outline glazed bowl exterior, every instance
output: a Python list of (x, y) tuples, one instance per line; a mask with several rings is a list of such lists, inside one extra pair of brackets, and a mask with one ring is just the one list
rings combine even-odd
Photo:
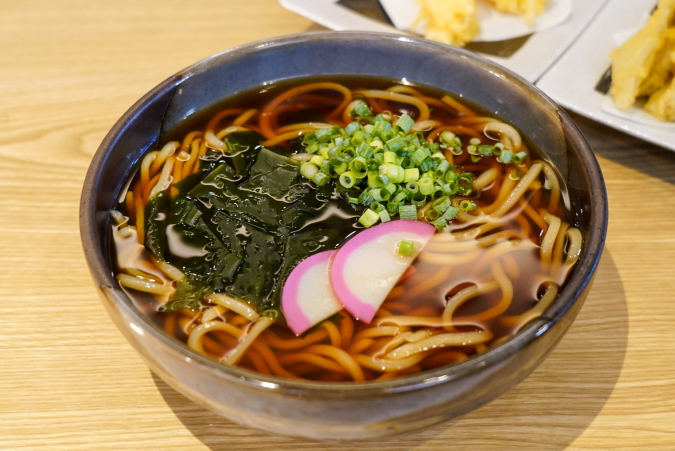
[[(376, 437), (416, 429), (456, 417), (489, 402), (524, 379), (551, 352), (575, 318), (588, 293), (603, 248), (607, 224), (607, 208), (604, 182), (597, 161), (584, 138), (565, 112), (525, 80), (503, 68), (469, 52), (421, 39), (394, 35), (359, 32), (321, 32), (275, 38), (235, 48), (210, 57), (174, 75), (150, 91), (124, 114), (102, 142), (91, 164), (82, 193), (80, 218), (82, 243), (91, 273), (104, 305), (114, 322), (155, 373), (183, 395), (235, 422), (274, 433), (321, 440), (340, 440)], [(388, 381), (355, 383), (298, 382), (225, 366), (194, 352), (166, 334), (132, 303), (115, 281), (110, 250), (110, 210), (116, 206), (118, 196), (143, 153), (153, 149), (162, 130), (169, 130), (194, 113), (231, 95), (268, 82), (311, 76), (348, 75), (377, 76), (425, 85), (456, 94), (511, 122), (539, 148), (557, 169), (568, 188), (574, 211), (574, 221), (584, 235), (583, 254), (559, 297), (547, 311), (512, 338), (483, 353), (456, 364)]]

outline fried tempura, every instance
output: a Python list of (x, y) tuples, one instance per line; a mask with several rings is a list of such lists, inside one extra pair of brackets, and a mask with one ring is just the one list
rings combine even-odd
[[(425, 34), (425, 38), (460, 47), (470, 42), (480, 32), (480, 25), (478, 19), (478, 11), (476, 0), (417, 0), (421, 7), (416, 23), (427, 30)], [(536, 16), (540, 15), (545, 9), (548, 0), (490, 0), (495, 3), (495, 8), (500, 11), (513, 14), (524, 15), (528, 24), (532, 24)]]
[(476, 0), (418, 0), (421, 6), (421, 10), (417, 19), (418, 23), (426, 26), (425, 38), (456, 46), (464, 46), (478, 34), (480, 27), (477, 16)]
[(663, 88), (652, 94), (647, 102), (644, 106), (644, 109), (649, 113), (658, 119), (665, 121), (675, 121), (675, 79), (672, 79), (670, 85)]
[[(657, 118), (664, 121), (675, 121), (675, 44), (671, 44), (668, 54), (668, 58), (670, 62), (671, 71), (670, 76), (670, 84), (663, 87), (650, 96), (649, 101), (644, 105), (645, 110)], [(668, 33), (675, 40), (675, 28), (671, 28)]]
[(641, 85), (647, 79), (655, 62), (658, 51), (662, 47), (666, 33), (675, 13), (675, 0), (660, 0), (657, 8), (648, 21), (647, 25), (640, 30), (621, 46), (611, 53), (612, 63), (612, 85), (610, 92), (618, 108), (626, 109), (633, 105), (640, 92)]
[(537, 16), (544, 12), (548, 0), (491, 0), (499, 11), (514, 14), (524, 15), (528, 24), (532, 24)]
[(639, 89), (638, 96), (650, 95), (663, 88), (668, 85), (675, 68), (675, 62), (672, 57), (675, 56), (675, 52), (672, 51), (675, 49), (675, 26), (666, 31), (661, 47), (656, 53), (649, 75), (641, 82)]

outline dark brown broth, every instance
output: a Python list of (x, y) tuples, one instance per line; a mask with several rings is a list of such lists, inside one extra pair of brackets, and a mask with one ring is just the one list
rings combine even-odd
[[(451, 269), (446, 265), (428, 262), (420, 258), (416, 260), (409, 271), (396, 286), (382, 308), (397, 314), (397, 303), (405, 305), (408, 312), (420, 312), (420, 316), (440, 316), (449, 297), (461, 288), (491, 279), (490, 262), (480, 267), (475, 267), (480, 258), (462, 264), (453, 264), (449, 255)], [(396, 83), (392, 80), (347, 76), (341, 77), (325, 77), (278, 82), (235, 95), (216, 105), (191, 117), (179, 127), (167, 133), (165, 140), (181, 140), (190, 130), (203, 130), (210, 118), (225, 108), (260, 108), (271, 99), (287, 89), (304, 83), (330, 80), (352, 88), (383, 89)], [(508, 267), (504, 268), (515, 289), (513, 301), (504, 315), (518, 315), (532, 308), (542, 293), (542, 283), (551, 279), (547, 269), (540, 262), (537, 248), (527, 247), (513, 255), (517, 262), (517, 268)], [(334, 92), (316, 92), (296, 98), (298, 108), (291, 108), (278, 116), (278, 126), (299, 122), (319, 121), (339, 104), (340, 95)], [(309, 230), (325, 227), (342, 229), (345, 237), (355, 230), (355, 217), (341, 213), (341, 201), (335, 198), (329, 207), (331, 213), (322, 222), (310, 221), (299, 228)], [(457, 309), (453, 318), (457, 321), (488, 309), (498, 303), (501, 295), (499, 289), (487, 294), (478, 296)], [(163, 325), (166, 316), (155, 312), (157, 304), (151, 297), (134, 293), (132, 297), (153, 320)], [(513, 333), (513, 328), (504, 327), (497, 318), (478, 323), (495, 334), (492, 342)], [(474, 202), (479, 206), (489, 205), (494, 201), (499, 188), (499, 179), (492, 186), (473, 196)], [(540, 190), (541, 194), (528, 194), (532, 207), (536, 210), (547, 207), (550, 191)], [(414, 108), (391, 101), (386, 108), (398, 114), (404, 111), (414, 117), (418, 114)], [(536, 243), (540, 243), (542, 231), (531, 219), (526, 217), (531, 230), (528, 239)], [(436, 286), (420, 291), (418, 287), (431, 277), (448, 272)], [(303, 377), (320, 380), (327, 380), (333, 378), (325, 371), (303, 372)], [(290, 339), (292, 335), (284, 325), (277, 323), (271, 328), (278, 336)], [(428, 87), (412, 85), (430, 97), (441, 98), (445, 93)], [(515, 219), (488, 233), (494, 233), (508, 229), (522, 229)], [(432, 118), (445, 122), (453, 116), (439, 109), (432, 111)], [(286, 144), (286, 150), (293, 153), (303, 151), (299, 139)], [(554, 214), (569, 222), (570, 214), (563, 207), (564, 202), (560, 202), (560, 206)], [(180, 341), (185, 341), (187, 337), (177, 325), (172, 331)], [(371, 326), (355, 321), (355, 334)], [(460, 164), (472, 164), (465, 155), (459, 158)], [(253, 370), (250, 361), (244, 359), (240, 365)], [(562, 273), (555, 282), (560, 285), (564, 282), (566, 275)], [(474, 347), (461, 349), (468, 354), (475, 352)], [(482, 144), (491, 142), (487, 137), (481, 137)], [(536, 150), (529, 144), (530, 153), (536, 154)], [(473, 109), (482, 112), (480, 108), (468, 104)], [(459, 330), (476, 330), (469, 326)], [(462, 229), (460, 225), (451, 227), (456, 230)], [(339, 324), (340, 318), (334, 318), (335, 322)], [(214, 358), (222, 357), (213, 353)], [(567, 196), (563, 188), (562, 196)]]

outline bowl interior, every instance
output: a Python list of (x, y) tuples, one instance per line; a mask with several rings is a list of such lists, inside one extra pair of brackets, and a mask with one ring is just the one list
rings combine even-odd
[[(582, 231), (585, 243), (583, 253), (573, 275), (558, 298), (541, 319), (532, 323), (512, 339), (449, 369), (442, 368), (385, 382), (369, 382), (363, 384), (391, 389), (411, 387), (437, 377), (474, 370), (515, 352), (541, 335), (570, 308), (589, 282), (602, 251), (607, 219), (606, 197), (601, 173), (590, 148), (570, 118), (535, 87), (511, 72), (471, 53), (421, 39), (372, 33), (343, 33), (327, 32), (278, 38), (237, 48), (212, 56), (170, 77), (139, 100), (116, 124), (102, 143), (92, 162), (83, 190), (81, 210), (82, 239), (90, 269), (98, 286), (116, 287), (109, 250), (109, 213), (136, 163), (144, 152), (156, 145), (163, 131), (172, 129), (184, 120), (229, 96), (259, 85), (286, 79), (316, 75), (354, 75), (386, 77), (434, 87), (457, 95), (508, 121), (522, 132), (547, 158), (559, 172), (569, 191), (577, 226)], [(167, 345), (178, 347), (188, 356), (207, 365), (217, 366), (233, 376), (258, 383), (262, 380), (274, 379), (235, 368), (228, 368), (204, 358), (164, 335)], [(137, 315), (153, 333), (162, 335), (161, 331), (135, 310), (129, 299), (122, 295), (130, 314)], [(276, 379), (289, 388), (311, 387), (312, 383), (299, 383)], [(315, 383), (315, 388), (326, 388), (326, 384)]]

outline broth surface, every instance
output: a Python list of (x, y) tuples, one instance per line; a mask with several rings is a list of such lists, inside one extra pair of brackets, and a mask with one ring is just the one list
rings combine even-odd
[[(141, 310), (178, 340), (215, 359), (227, 363), (250, 334), (258, 335), (234, 363), (243, 368), (284, 377), (326, 381), (382, 380), (461, 361), (507, 339), (550, 306), (577, 260), (580, 237), (570, 222), (569, 201), (552, 168), (538, 158), (525, 137), (518, 149), (529, 154), (520, 165), (497, 162), (494, 155), (477, 158), (467, 149), (501, 142), (516, 146), (503, 135), (483, 131), (487, 124), (501, 121), (430, 88), (397, 84), (390, 80), (345, 77), (279, 82), (234, 96), (194, 117), (166, 135), (164, 146), (176, 141), (175, 150), (164, 158), (160, 150), (151, 161), (143, 160), (119, 209), (112, 236), (120, 283)], [(357, 221), (365, 208), (347, 201), (348, 193), (329, 184), (319, 188), (301, 177), (290, 191), (262, 196), (269, 187), (256, 184), (272, 172), (253, 173), (262, 153), (260, 142), (277, 152), (264, 157), (275, 161), (276, 155), (302, 154), (307, 146), (302, 136), (280, 139), (297, 124), (329, 123), (346, 126), (334, 110), (344, 102), (344, 94), (333, 89), (316, 89), (293, 96), (275, 106), (272, 117), (262, 120), (266, 106), (307, 83), (339, 83), (364, 101), (373, 112), (395, 117), (406, 114), (419, 124), (430, 124), (423, 131), (425, 139), (436, 142), (447, 129), (462, 140), (459, 156), (443, 150), (452, 168), (462, 173), (472, 173), (474, 182), (486, 184), (452, 201), (470, 200), (476, 211), (463, 211), (431, 239), (390, 293), (369, 325), (356, 320), (343, 310), (297, 338), (285, 325), (279, 307), (279, 292), (291, 267), (285, 263), (294, 237), (313, 237), (303, 243), (307, 256), (321, 250), (333, 249), (364, 227)], [(168, 308), (177, 296), (172, 274), (175, 269), (204, 284), (192, 298), (181, 293), (185, 303)], [(270, 323), (260, 327), (261, 319), (206, 299), (214, 291), (233, 297)], [(242, 214), (222, 211), (223, 200), (212, 194), (228, 186), (250, 186), (226, 202), (240, 203)], [(410, 103), (368, 95), (382, 90), (412, 97), (430, 106), (429, 118), (420, 121), (421, 109)], [(164, 165), (153, 168), (161, 158), (172, 159), (172, 177), (153, 198), (152, 181), (161, 182)], [(530, 173), (538, 172), (513, 204), (499, 213)], [(231, 272), (222, 257), (237, 253), (246, 256)], [(223, 151), (207, 137), (209, 130), (228, 147)], [(270, 129), (275, 132), (273, 137), (257, 135), (258, 142), (251, 145), (254, 134)], [(288, 221), (274, 215), (275, 210), (294, 214)], [(423, 221), (432, 202), (417, 211)], [(219, 274), (203, 281), (199, 274), (210, 271)], [(181, 221), (166, 225), (179, 210)], [(210, 240), (226, 244), (221, 253)], [(252, 204), (263, 205), (260, 212), (251, 212)], [(213, 178), (214, 171), (228, 174)], [(207, 226), (201, 236), (199, 223)], [(174, 207), (160, 208), (161, 201)], [(546, 233), (553, 226), (555, 235)]]

